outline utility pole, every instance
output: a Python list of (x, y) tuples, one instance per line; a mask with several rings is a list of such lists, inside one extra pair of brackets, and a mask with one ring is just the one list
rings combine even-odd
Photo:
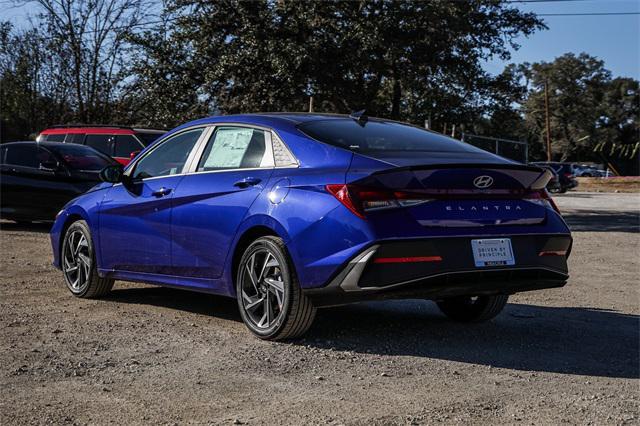
[(549, 103), (548, 82), (549, 81), (545, 80), (545, 86), (544, 84), (545, 92), (545, 100), (546, 122), (546, 132), (547, 154), (547, 161), (552, 161), (551, 142), (551, 133), (550, 118)]

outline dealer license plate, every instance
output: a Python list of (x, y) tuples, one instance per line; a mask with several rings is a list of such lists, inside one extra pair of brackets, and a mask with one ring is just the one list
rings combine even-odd
[(476, 267), (514, 265), (515, 261), (510, 239), (508, 238), (500, 238), (498, 239), (481, 239), (471, 240), (473, 254)]

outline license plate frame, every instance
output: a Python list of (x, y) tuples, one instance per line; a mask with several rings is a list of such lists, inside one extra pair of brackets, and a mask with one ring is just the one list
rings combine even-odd
[(510, 238), (493, 238), (489, 239), (475, 239), (471, 240), (471, 244), (474, 261), (476, 267), (486, 267), (509, 266), (515, 265), (515, 254), (514, 254)]

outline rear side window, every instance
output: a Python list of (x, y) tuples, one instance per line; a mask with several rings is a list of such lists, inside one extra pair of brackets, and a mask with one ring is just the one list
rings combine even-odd
[(251, 168), (257, 168), (265, 166), (271, 166), (273, 162), (265, 158), (266, 151), (265, 132), (262, 130), (238, 127), (218, 127), (208, 142), (198, 165), (198, 171), (208, 171), (228, 169)]
[(156, 140), (161, 136), (162, 136), (162, 133), (154, 133), (138, 132), (136, 135), (140, 138), (144, 145), (147, 146)]
[(60, 142), (64, 142), (65, 140), (66, 134), (48, 134), (50, 135), (46, 135), (46, 141)]
[(140, 151), (144, 148), (139, 141), (135, 137), (131, 135), (117, 135), (115, 141), (115, 152), (114, 156), (122, 158), (130, 158), (130, 155), (134, 152)]
[(68, 134), (65, 140), (66, 143), (68, 143), (83, 144), (84, 139), (85, 135), (83, 134)]
[(107, 155), (111, 156), (113, 151), (113, 144), (114, 136), (110, 135), (100, 134), (90, 134), (86, 136), (85, 145), (89, 146)]
[(439, 134), (416, 127), (393, 122), (375, 121), (369, 121), (361, 123), (351, 119), (331, 119), (306, 122), (299, 125), (298, 129), (312, 138), (328, 144), (358, 152), (402, 151), (417, 152), (422, 151), (441, 152), (445, 151), (452, 152), (479, 152), (479, 149)]
[(37, 145), (34, 143), (32, 144), (14, 145), (6, 147), (6, 153), (4, 157), (6, 164), (24, 167), (38, 168), (39, 164), (36, 151)]

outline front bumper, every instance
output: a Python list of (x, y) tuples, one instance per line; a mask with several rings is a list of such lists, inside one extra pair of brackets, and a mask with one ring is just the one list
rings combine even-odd
[[(570, 253), (572, 242), (571, 235), (526, 235), (510, 236), (516, 262), (514, 266), (485, 267), (479, 268), (475, 266), (470, 242), (473, 237), (438, 238), (404, 241), (383, 241), (370, 246), (362, 251), (346, 264), (325, 287), (303, 290), (316, 306), (333, 306), (368, 300), (398, 298), (409, 298), (440, 299), (450, 297), (468, 295), (511, 294), (519, 292), (564, 286), (568, 278), (567, 259)], [(376, 259), (390, 257), (414, 257), (439, 258), (438, 262), (377, 263)], [(540, 255), (543, 253), (557, 253), (552, 255)]]

